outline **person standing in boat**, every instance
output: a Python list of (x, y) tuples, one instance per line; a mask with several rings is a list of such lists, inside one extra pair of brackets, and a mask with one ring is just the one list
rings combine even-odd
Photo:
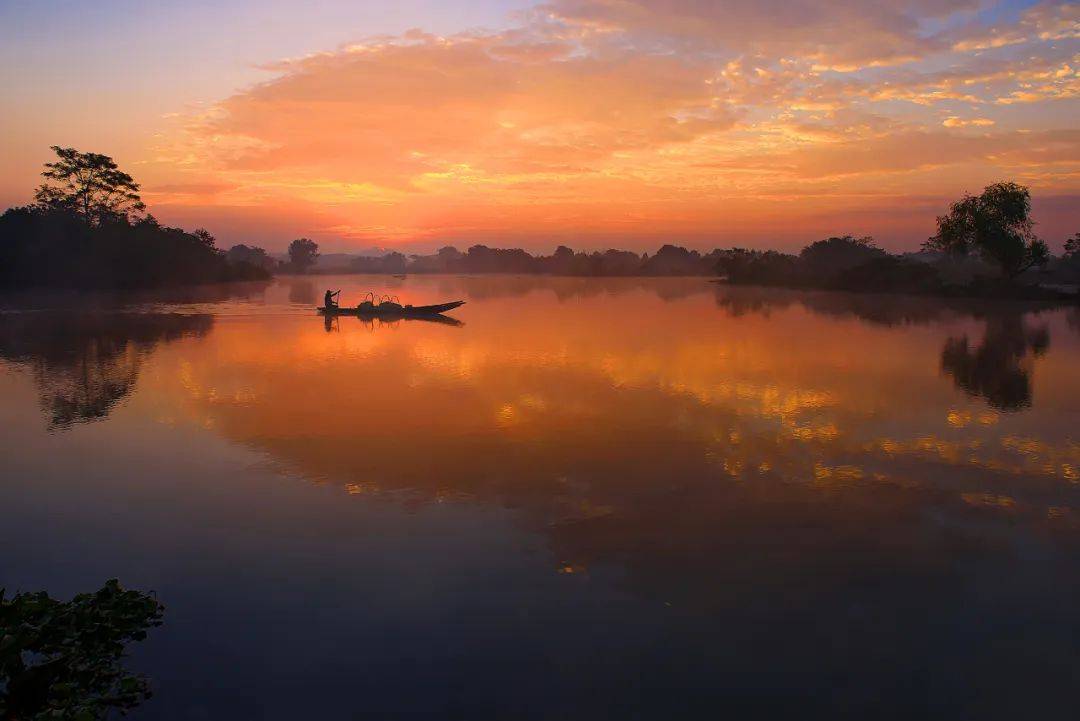
[(341, 290), (334, 292), (328, 289), (325, 293), (324, 298), (324, 308), (337, 308), (338, 304), (336, 298), (340, 296)]

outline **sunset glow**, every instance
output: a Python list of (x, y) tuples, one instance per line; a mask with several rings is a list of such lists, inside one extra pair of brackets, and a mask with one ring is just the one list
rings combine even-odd
[[(1080, 5), (1060, 1), (900, 0), (896, 2), (696, 2), (692, 0), (554, 0), (528, 7), (487, 2), (455, 14), (415, 1), (379, 21), (372, 7), (326, 9), (323, 20), (304, 7), (277, 2), (271, 25), (204, 27), (204, 12), (151, 9), (127, 18), (124, 34), (162, 33), (159, 22), (177, 23), (179, 38), (205, 34), (206, 51), (131, 50), (117, 39), (86, 67), (94, 94), (77, 81), (81, 67), (56, 70), (75, 51), (58, 47), (48, 62), (12, 66), (20, 32), (45, 33), (43, 12), (20, 7), (2, 9), (7, 94), (16, 110), (2, 122), (4, 151), (11, 163), (0, 190), (4, 204), (26, 203), (50, 144), (69, 144), (112, 155), (141, 182), (148, 207), (161, 220), (186, 226), (205, 225), (225, 243), (252, 242), (280, 251), (291, 237), (310, 236), (331, 252), (380, 245), (423, 249), (480, 242), (548, 251), (560, 242), (583, 248), (651, 249), (668, 240), (699, 248), (736, 245), (791, 249), (832, 233), (872, 234), (888, 249), (913, 249), (933, 231), (933, 219), (958, 195), (1004, 178), (1031, 186), (1039, 232), (1055, 250), (1076, 229), (1080, 179)], [(229, 18), (259, 11), (229, 2)], [(298, 34), (281, 41), (281, 27), (295, 21)], [(109, 3), (100, 14), (121, 14), (120, 3)]]

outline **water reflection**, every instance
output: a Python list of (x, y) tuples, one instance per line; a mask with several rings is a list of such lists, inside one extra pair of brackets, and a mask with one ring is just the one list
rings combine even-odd
[(978, 346), (972, 347), (967, 335), (949, 338), (946, 342), (941, 355), (942, 370), (953, 378), (958, 386), (969, 394), (986, 398), (990, 405), (1001, 410), (1013, 411), (1030, 406), (1032, 400), (1031, 359), (1043, 356), (1049, 347), (1049, 332), (1047, 326), (1031, 326), (1018, 314), (1007, 314), (987, 319), (984, 334)]
[[(599, 277), (548, 277), (532, 275), (496, 275), (470, 276), (437, 276), (419, 279), (431, 283), (441, 297), (466, 297), (472, 301), (515, 299), (537, 294), (549, 294), (561, 303), (575, 300), (646, 293), (664, 300), (676, 300), (705, 294), (710, 289), (704, 279), (686, 278)], [(388, 283), (380, 278), (370, 280), (374, 288)]]
[[(764, 314), (797, 305), (819, 315), (841, 318), (852, 317), (861, 321), (892, 327), (904, 325), (924, 325), (959, 318), (973, 318), (983, 321), (984, 329), (978, 346), (973, 347), (968, 334), (951, 337), (945, 341), (940, 354), (942, 371), (954, 380), (958, 388), (973, 396), (985, 398), (992, 407), (1006, 411), (1014, 411), (1031, 406), (1033, 359), (1044, 355), (1051, 341), (1047, 324), (1031, 325), (1025, 318), (1025, 313), (1034, 314), (1051, 309), (1052, 305), (998, 303), (968, 299), (940, 299), (927, 297), (785, 291), (760, 288), (735, 288), (720, 286), (716, 292), (717, 305), (736, 317), (750, 313)], [(1066, 317), (1074, 325), (1077, 310), (1071, 309)]]
[(440, 315), (409, 317), (403, 317), (391, 319), (387, 319), (364, 317), (323, 315), (323, 321), (324, 329), (327, 333), (340, 332), (342, 328), (341, 321), (345, 320), (347, 329), (350, 326), (358, 326), (370, 332), (374, 332), (381, 329), (391, 330), (400, 328), (403, 324), (418, 323), (427, 323), (457, 327), (464, 327), (464, 322), (450, 316)]
[(288, 282), (289, 293), (288, 297), (290, 303), (308, 306), (313, 306), (316, 304), (317, 292), (313, 281), (306, 279), (289, 279)]
[(117, 403), (134, 390), (144, 360), (156, 345), (191, 335), (204, 335), (212, 328), (213, 316), (134, 313), (85, 313), (66, 311), (0, 313), (0, 358), (30, 369), (39, 389), (40, 401), (51, 430), (65, 429), (76, 423), (89, 422), (105, 418)]
[(800, 307), (817, 315), (835, 318), (851, 318), (881, 326), (925, 325), (960, 318), (982, 319), (1003, 316), (1020, 316), (1063, 309), (1070, 315), (1079, 312), (1061, 303), (994, 301), (971, 298), (950, 298), (881, 294), (860, 294), (820, 291), (803, 291), (757, 287), (728, 286), (722, 283), (713, 283), (716, 306), (735, 317), (753, 313), (764, 315), (794, 307)]
[(29, 311), (53, 311), (58, 313), (125, 312), (163, 306), (184, 306), (189, 309), (196, 306), (221, 307), (224, 303), (243, 304), (265, 302), (268, 292), (275, 287), (274, 281), (246, 281), (233, 283), (170, 287), (148, 290), (131, 290), (104, 292), (60, 291), (23, 291), (0, 294), (0, 308), (6, 312)]
[[(178, 400), (198, 423), (266, 452), (303, 476), (341, 485), (352, 493), (376, 493), (423, 500), (456, 497), (523, 508), (542, 526), (595, 515), (636, 515), (642, 501), (637, 495), (739, 482), (797, 485), (815, 492), (872, 486), (934, 488), (968, 509), (967, 492), (1016, 495), (1011, 483), (1018, 474), (1036, 477), (1012, 511), (1045, 516), (1050, 487), (1077, 467), (1077, 448), (1060, 438), (1035, 441), (1018, 428), (1011, 436), (994, 410), (1014, 410), (1030, 403), (1032, 360), (1046, 353), (1049, 326), (1031, 325), (1018, 314), (992, 315), (974, 306), (923, 299), (885, 298), (875, 305), (864, 297), (735, 289), (715, 293), (726, 313), (719, 317), (691, 294), (667, 304), (635, 282), (599, 283), (600, 291), (571, 296), (582, 281), (554, 284), (577, 303), (573, 313), (559, 311), (528, 278), (526, 295), (471, 305), (468, 332), (446, 334), (426, 323), (367, 323), (355, 318), (236, 326), (214, 338), (231, 365), (226, 371), (212, 356), (186, 359), (184, 392)], [(470, 297), (511, 286), (514, 278), (428, 279), (430, 296), (444, 295), (449, 284)], [(940, 366), (957, 388), (988, 400), (989, 408), (966, 408), (937, 376)], [(948, 328), (986, 324), (983, 340), (974, 350)], [(400, 453), (402, 443), (419, 444), (423, 453)], [(913, 335), (910, 325), (935, 329)], [(397, 333), (356, 333), (384, 328)]]
[[(873, 716), (886, 698), (900, 717), (1044, 717), (1067, 702), (1080, 589), (1080, 444), (1076, 435), (1080, 349), (1063, 310), (1034, 313), (935, 301), (717, 288), (680, 279), (647, 280), (408, 278), (400, 292), (410, 303), (467, 297), (466, 327), (323, 318), (292, 306), (292, 282), (282, 280), (267, 292), (265, 313), (223, 306), (220, 321), (142, 358), (139, 403), (98, 428), (125, 439), (148, 420), (160, 423), (153, 458), (204, 443), (217, 450), (199, 461), (206, 485), (176, 483), (177, 505), (212, 507), (208, 522), (176, 525), (167, 553), (207, 546), (206, 529), (236, 529), (224, 584), (205, 585), (209, 618), (233, 596), (258, 640), (226, 639), (250, 660), (284, 639), (266, 629), (315, 607), (326, 609), (294, 635), (280, 678), (329, 665), (368, 679), (379, 709), (401, 702), (381, 685), (419, 684), (462, 702), (463, 717), (554, 717), (572, 705), (584, 717), (702, 717), (701, 709), (723, 708), (740, 718)], [(391, 632), (372, 614), (371, 591), (387, 592), (405, 620)], [(318, 280), (356, 299), (375, 284), (368, 277)], [(458, 663), (394, 665), (387, 658), (422, 658), (441, 644)], [(395, 594), (386, 569), (415, 571), (415, 597)], [(443, 666), (465, 667), (461, 697), (439, 685)], [(493, 517), (501, 524), (483, 528), (482, 555), (464, 542)], [(435, 565), (412, 543), (424, 533), (433, 540)], [(311, 650), (310, 637), (339, 637), (340, 645)], [(197, 578), (202, 558), (170, 565)], [(241, 457), (231, 467), (214, 465), (223, 448)], [(370, 701), (343, 701), (344, 716)], [(250, 569), (271, 570), (261, 587)], [(545, 584), (522, 583), (522, 568)], [(193, 655), (206, 653), (196, 628)], [(449, 582), (428, 570), (448, 568)]]
[[(412, 323), (393, 333), (362, 333), (355, 322), (328, 336), (313, 318), (289, 326), (243, 325), (215, 335), (216, 353), (231, 359), (228, 371), (211, 355), (187, 358), (185, 389), (168, 404), (184, 408), (194, 422), (264, 455), (288, 473), (335, 487), (357, 499), (416, 507), (447, 503), (511, 509), (517, 522), (540, 536), (552, 555), (552, 572), (569, 583), (606, 583), (685, 622), (677, 654), (687, 665), (634, 667), (672, 687), (706, 667), (713, 678), (772, 679), (801, 699), (840, 675), (870, 698), (894, 694), (895, 668), (928, 668), (933, 676), (961, 667), (976, 676), (1011, 682), (1058, 705), (1071, 652), (1054, 640), (1080, 596), (1070, 573), (1080, 542), (1080, 449), (1066, 421), (1080, 390), (1061, 369), (1039, 367), (1065, 401), (1063, 415), (1046, 408), (1002, 415), (1000, 389), (1019, 364), (1030, 376), (1034, 357), (1046, 360), (1050, 328), (1025, 316), (921, 299), (895, 299), (875, 305), (864, 298), (838, 295), (758, 292), (715, 296), (727, 312), (718, 313), (710, 290), (667, 301), (652, 287), (604, 283), (595, 294), (562, 285), (470, 304), (463, 332)], [(1003, 626), (1016, 611), (1043, 619), (999, 646), (970, 631), (972, 623)], [(941, 376), (942, 349), (987, 328), (967, 367), (959, 359)], [(1040, 671), (1015, 664), (1016, 653), (1044, 658)], [(507, 279), (483, 279), (481, 294), (504, 290)], [(941, 623), (927, 628), (927, 603)], [(1033, 554), (1046, 574), (1029, 571)], [(448, 288), (424, 288), (437, 298)]]

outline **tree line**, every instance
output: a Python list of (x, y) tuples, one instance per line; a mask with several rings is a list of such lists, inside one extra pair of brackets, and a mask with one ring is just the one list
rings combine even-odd
[(1069, 293), (1043, 288), (1040, 284), (1080, 284), (1080, 232), (1066, 241), (1062, 258), (1053, 258), (1046, 243), (1035, 235), (1029, 189), (1006, 181), (986, 187), (980, 195), (966, 195), (937, 220), (937, 233), (925, 242), (920, 253), (894, 255), (877, 246), (872, 237), (836, 236), (810, 243), (797, 254), (741, 248), (717, 249), (704, 254), (675, 245), (665, 245), (652, 255), (619, 250), (585, 253), (561, 246), (551, 255), (534, 256), (521, 249), (498, 249), (476, 244), (463, 252), (449, 245), (430, 255), (405, 255), (396, 251), (380, 257), (355, 258), (350, 269), (362, 273), (504, 273), (579, 276), (638, 276), (715, 275), (732, 284), (947, 295), (1030, 297), (1057, 297)]
[(924, 243), (920, 254), (892, 255), (875, 245), (872, 238), (834, 237), (807, 245), (798, 255), (735, 248), (721, 253), (717, 263), (717, 272), (730, 283), (877, 292), (907, 292), (929, 294), (1048, 298), (1077, 295), (1044, 286), (1080, 283), (1080, 232), (1065, 242), (1063, 257), (1053, 258), (1046, 243), (1034, 234), (1029, 188), (1008, 181), (987, 186), (980, 195), (966, 195), (952, 205), (946, 214), (937, 218), (937, 233)]
[[(581, 276), (719, 276), (729, 283), (915, 293), (1032, 296), (1049, 292), (1039, 290), (1038, 283), (1080, 283), (1080, 233), (1066, 242), (1064, 256), (1053, 259), (1045, 242), (1034, 234), (1029, 189), (1011, 182), (990, 184), (980, 195), (965, 195), (937, 220), (937, 233), (926, 241), (920, 254), (892, 255), (875, 245), (871, 237), (837, 236), (811, 243), (796, 254), (740, 248), (716, 249), (706, 254), (668, 243), (652, 255), (614, 249), (585, 254), (560, 245), (552, 255), (533, 255), (523, 250), (474, 245), (463, 252), (449, 245), (430, 255), (394, 253), (353, 259), (349, 271), (360, 273), (503, 273)], [(308, 238), (295, 239), (288, 247), (288, 261), (279, 262), (258, 246), (235, 245), (226, 251), (217, 248), (214, 236), (202, 228), (191, 232), (161, 225), (145, 211), (137, 183), (108, 156), (53, 146), (57, 160), (47, 163), (32, 205), (7, 210), (0, 218), (0, 287), (139, 288), (268, 278), (274, 272), (306, 273), (318, 268), (319, 244)]]

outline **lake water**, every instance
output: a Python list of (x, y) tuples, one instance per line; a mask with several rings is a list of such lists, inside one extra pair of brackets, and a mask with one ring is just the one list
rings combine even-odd
[[(1080, 311), (982, 303), (727, 288), (699, 279), (584, 279), (349, 276), (303, 279), (168, 298), (10, 300), (0, 316), (0, 586), (68, 597), (117, 576), (126, 586), (155, 591), (167, 608), (165, 624), (135, 649), (133, 665), (152, 676), (157, 692), (135, 719), (835, 719), (1073, 719), (1080, 676)], [(327, 323), (311, 311), (326, 287), (342, 288), (346, 304), (377, 288), (415, 303), (465, 299), (456, 325), (417, 321), (372, 324), (348, 317)]]

